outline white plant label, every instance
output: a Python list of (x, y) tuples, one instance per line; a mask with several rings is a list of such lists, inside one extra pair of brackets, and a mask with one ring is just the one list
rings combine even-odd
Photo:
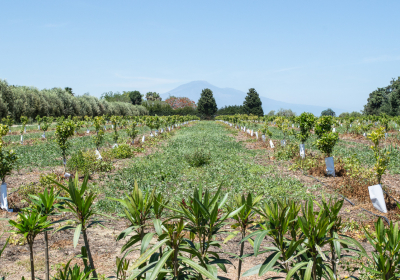
[(271, 148), (274, 148), (274, 145), (271, 139), (270, 139), (269, 143)]
[(255, 132), (256, 136), (256, 139), (258, 139), (258, 132)]
[(112, 125), (112, 129), (114, 129), (114, 125)]
[(336, 132), (336, 130), (337, 129), (333, 128), (333, 132)]
[(7, 185), (4, 181), (1, 185), (0, 192), (0, 208), (5, 210), (8, 211), (8, 207), (7, 192)]
[(40, 130), (40, 125), (38, 125), (38, 130)]
[(327, 157), (329, 158), (325, 158), (326, 167), (326, 171), (328, 175), (335, 177), (334, 161), (333, 157)]
[(145, 142), (145, 136), (143, 134), (142, 141), (143, 142)]
[(88, 135), (90, 131), (88, 128), (86, 132)]
[(46, 138), (45, 133), (43, 133), (42, 138)]
[(262, 135), (262, 140), (264, 143), (266, 139), (265, 135)]
[(96, 152), (95, 152), (97, 160), (101, 160), (102, 158), (102, 157), (99, 151), (97, 149)]
[(384, 213), (387, 213), (386, 203), (385, 202), (381, 185), (379, 183), (378, 185), (370, 186), (368, 188), (370, 196), (371, 201), (374, 207), (378, 210)]
[(23, 141), (23, 135), (21, 135), (21, 141), (20, 139), (22, 145)]
[(299, 146), (300, 150), (300, 154), (301, 158), (303, 158), (304, 160), (305, 156), (305, 144), (300, 144)]
[(363, 133), (363, 136), (366, 137), (366, 133)]
[(253, 136), (253, 130), (251, 130), (251, 136)]

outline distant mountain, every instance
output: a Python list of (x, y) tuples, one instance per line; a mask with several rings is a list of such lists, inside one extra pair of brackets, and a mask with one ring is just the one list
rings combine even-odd
[[(218, 108), (231, 105), (242, 105), (247, 94), (242, 91), (230, 88), (219, 88), (205, 81), (194, 81), (182, 85), (165, 93), (160, 94), (164, 101), (168, 96), (187, 97), (197, 103), (200, 97), (202, 89), (208, 88), (212, 90), (217, 104)], [(305, 112), (310, 112), (317, 116), (319, 116), (323, 110), (327, 109), (328, 107), (310, 105), (286, 103), (261, 96), (262, 105), (265, 115), (272, 110), (278, 111), (280, 108), (286, 109), (290, 109), (298, 114)], [(335, 112), (337, 116), (346, 110), (331, 107)]]

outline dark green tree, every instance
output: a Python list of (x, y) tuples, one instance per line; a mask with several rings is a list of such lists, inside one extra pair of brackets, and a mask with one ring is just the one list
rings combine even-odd
[[(133, 105), (141, 105), (142, 101), (142, 96), (140, 92), (136, 90), (134, 91), (130, 91), (128, 92), (129, 96), (130, 99)], [(125, 92), (124, 93), (125, 95)]]
[(368, 98), (367, 103), (364, 107), (363, 113), (366, 115), (376, 115), (385, 114), (393, 116), (400, 114), (400, 77), (396, 80), (392, 79), (390, 83), (387, 87), (377, 89), (370, 93)]
[(248, 93), (243, 104), (244, 110), (247, 114), (251, 114), (259, 116), (263, 116), (264, 115), (262, 107), (262, 103), (260, 99), (259, 95), (255, 89), (254, 88), (250, 88)]
[(67, 92), (73, 96), (74, 96), (74, 94), (72, 90), (73, 89), (69, 87), (65, 87), (65, 91)]
[(330, 108), (327, 109), (321, 112), (321, 116), (330, 116), (335, 117), (336, 115), (334, 111)]
[(198, 112), (206, 118), (209, 119), (217, 112), (217, 105), (212, 92), (210, 89), (207, 88), (202, 90), (201, 96), (198, 102)]

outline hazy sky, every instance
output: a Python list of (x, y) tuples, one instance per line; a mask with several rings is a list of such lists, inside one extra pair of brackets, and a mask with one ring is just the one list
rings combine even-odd
[(106, 91), (140, 90), (143, 94), (148, 91), (166, 92), (184, 83), (196, 80), (204, 80), (219, 87), (229, 87), (245, 91), (254, 86), (260, 95), (285, 102), (337, 107), (349, 110), (361, 110), (366, 102), (369, 93), (378, 87), (387, 86), (392, 78), (400, 76), (400, 19), (398, 15), (400, 1), (244, 1), (81, 1), (36, 1), (2, 1), (0, 11), (0, 79), (7, 79), (10, 84), (35, 86), (39, 88), (71, 87), (76, 94), (88, 93), (97, 96)]

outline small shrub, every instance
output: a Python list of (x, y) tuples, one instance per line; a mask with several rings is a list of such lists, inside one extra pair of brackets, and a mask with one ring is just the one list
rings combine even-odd
[(287, 141), (285, 146), (277, 145), (274, 153), (274, 157), (279, 160), (289, 160), (293, 158), (299, 154), (298, 146), (296, 143)]
[(102, 160), (97, 160), (96, 156), (94, 151), (91, 150), (87, 151), (79, 151), (71, 156), (70, 160), (66, 163), (69, 170), (83, 174), (92, 174), (95, 172), (104, 172), (111, 171), (113, 167), (111, 159), (106, 156), (106, 153), (102, 154), (103, 158)]
[(121, 159), (130, 158), (133, 156), (133, 152), (131, 147), (129, 145), (125, 144), (122, 144), (112, 149), (112, 156), (115, 158)]
[(209, 152), (208, 153), (201, 149), (199, 149), (194, 152), (195, 153), (187, 154), (185, 155), (185, 159), (191, 167), (198, 167), (202, 166), (211, 162), (211, 156)]

